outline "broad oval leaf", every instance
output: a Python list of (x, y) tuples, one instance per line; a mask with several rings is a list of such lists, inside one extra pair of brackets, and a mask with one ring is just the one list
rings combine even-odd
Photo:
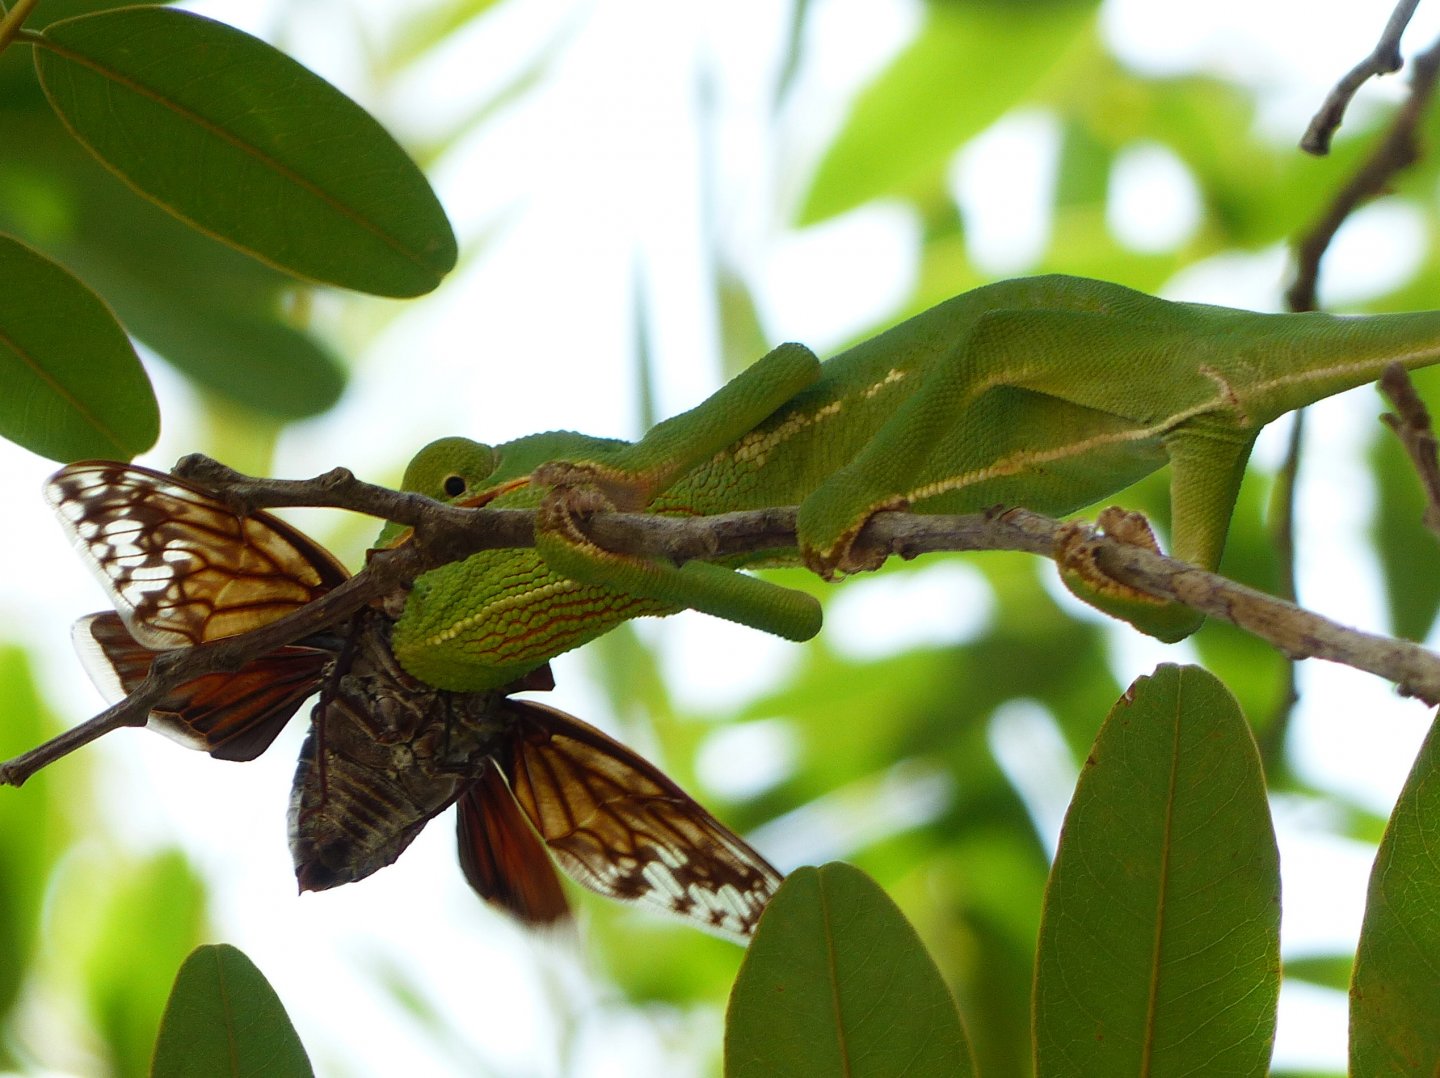
[(57, 462), (89, 457), (130, 458), (154, 445), (159, 429), (159, 412), (150, 382), (126, 334), (104, 302), (68, 271), (14, 238), (0, 235), (0, 382), (0, 435)]
[(260, 970), (237, 948), (225, 944), (198, 946), (181, 966), (165, 1011), (155, 1048), (151, 1078), (213, 1078), (251, 1075), (269, 1078), (298, 1078), (314, 1074), (307, 1056), (282, 1003)]
[(1269, 1063), (1279, 986), (1279, 888), (1278, 854), (1257, 749), (1239, 708), (1222, 683), (1201, 668), (1165, 665), (1135, 682), (1107, 717), (1091, 751), (1067, 815), (1046, 895), (1037, 960), (1034, 1018), (1037, 1075), (1118, 1074), (1265, 1074)]
[(898, 1074), (964, 1076), (975, 1070), (955, 1002), (929, 954), (894, 902), (864, 872), (840, 862), (816, 868), (806, 866), (790, 874), (765, 911), (731, 993), (725, 1037), (726, 1078), (821, 1075), (886, 1076)]
[[(259, 413), (285, 422), (324, 413), (337, 402), (346, 385), (347, 369), (320, 338), (265, 314), (244, 310), (239, 296), (234, 303), (194, 304), (186, 308), (177, 292), (152, 293), (138, 299), (134, 317), (128, 321), (138, 341), (154, 348), (196, 384)], [(120, 295), (107, 292), (123, 311)]]
[(1435, 833), (1440, 816), (1440, 725), (1432, 726), (1393, 811), (1372, 870), (1351, 987), (1350, 1038), (1350, 1073), (1357, 1075), (1433, 1075), (1440, 1071), (1440, 1042), (1436, 1035), (1436, 1015), (1440, 1013), (1440, 940), (1435, 911), (1440, 902), (1440, 854)]
[(338, 90), (271, 46), (227, 25), (183, 11), (136, 6), (67, 20), (48, 26), (36, 42), (36, 68), (49, 102), (69, 129), (93, 154), (142, 194), (189, 223), (269, 263), (302, 277), (386, 296), (412, 296), (432, 290), (456, 261), (456, 241), (442, 209), (420, 170), (377, 122)]
[(70, 268), (109, 304), (135, 342), (150, 347), (202, 386), (266, 415), (289, 419), (316, 414), (331, 406), (343, 390), (347, 368), (316, 332), (295, 279), (193, 229), (123, 183), (72, 137), (42, 97), (28, 55), (23, 71), (35, 98), (22, 106), (0, 89), (6, 108), (0, 121), (0, 232), (8, 232)]

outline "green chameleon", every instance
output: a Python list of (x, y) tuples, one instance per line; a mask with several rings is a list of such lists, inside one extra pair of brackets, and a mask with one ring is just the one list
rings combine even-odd
[[(695, 608), (797, 640), (817, 633), (821, 616), (813, 598), (716, 564), (692, 561), (680, 567), (602, 551), (569, 525), (572, 510), (610, 507), (661, 514), (704, 514), (798, 504), (798, 549), (771, 551), (751, 562), (805, 565), (826, 577), (877, 567), (851, 550), (861, 526), (878, 510), (965, 514), (1004, 504), (1058, 516), (1093, 504), (1170, 463), (1173, 554), (1208, 570), (1217, 566), (1248, 454), (1260, 428), (1287, 412), (1373, 380), (1391, 361), (1413, 368), (1440, 362), (1440, 311), (1353, 318), (1313, 314), (1265, 314), (1158, 299), (1114, 284), (1049, 275), (997, 283), (957, 296), (821, 364), (803, 345), (783, 344), (694, 409), (661, 423), (635, 444), (562, 431), (537, 434), (493, 447), (454, 436), (422, 448), (406, 470), (403, 487), (455, 504), (542, 509), (535, 549), (487, 550), (418, 578), (392, 637), (397, 658), (411, 674), (445, 690), (476, 691), (498, 687), (629, 618)], [(1065, 581), (1079, 596), (1167, 641), (1188, 636), (1203, 619), (1184, 607), (1114, 594), (1072, 567)], [(401, 542), (405, 530), (390, 523), (377, 545)]]

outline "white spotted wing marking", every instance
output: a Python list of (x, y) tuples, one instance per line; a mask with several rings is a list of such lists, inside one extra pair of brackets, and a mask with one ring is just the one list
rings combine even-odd
[[(76, 623), (74, 638), (90, 677), (112, 699), (134, 690), (147, 675), (157, 653), (237, 635), (276, 620), (343, 582), (349, 574), (328, 552), (288, 525), (264, 511), (241, 517), (212, 494), (175, 477), (123, 462), (90, 461), (69, 465), (51, 477), (44, 492), (79, 551), (112, 596), (117, 612), (90, 615)], [(298, 644), (280, 648), (233, 671), (207, 675), (177, 687), (151, 711), (149, 726), (220, 759), (249, 760), (261, 753), (319, 684), (332, 657), (328, 649)]]
[(349, 573), (327, 551), (279, 519), (263, 511), (240, 516), (213, 495), (178, 478), (130, 464), (92, 460), (65, 467), (50, 479), (44, 492), (85, 561), (94, 569), (114, 600), (119, 615), (136, 641), (155, 650), (173, 649), (237, 635), (269, 623), (302, 606), (344, 581)]
[(732, 938), (747, 939), (782, 878), (757, 852), (717, 820), (653, 765), (596, 729), (567, 714), (528, 701), (510, 701), (517, 723), (495, 758), (519, 806), (567, 875), (584, 886), (610, 898), (642, 904), (683, 918), (700, 928)]

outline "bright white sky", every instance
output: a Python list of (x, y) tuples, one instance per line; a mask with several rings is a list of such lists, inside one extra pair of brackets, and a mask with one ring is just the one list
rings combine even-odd
[[(413, 449), (439, 434), (464, 432), (493, 442), (561, 425), (619, 437), (636, 435), (631, 285), (638, 267), (651, 286), (663, 413), (688, 406), (719, 382), (695, 177), (707, 152), (725, 166), (714, 198), (727, 252), (762, 291), (763, 315), (772, 340), (801, 339), (822, 351), (883, 315), (909, 291), (915, 224), (897, 207), (868, 209), (800, 235), (786, 230), (770, 209), (797, 194), (806, 162), (844, 112), (850, 93), (903, 42), (918, 20), (913, 1), (839, 0), (820, 5), (797, 99), (780, 122), (787, 158), (765, 159), (770, 88), (783, 38), (786, 5), (751, 0), (714, 4), (509, 1), (425, 72), (373, 101), (356, 64), (404, 5), (335, 1), (287, 5), (214, 2), (194, 6), (279, 41), (380, 114), (439, 131), (526, 65), (547, 41), (565, 43), (543, 86), (433, 171), (470, 263), (434, 296), (408, 305), (357, 363), (353, 387), (336, 413), (286, 435), (276, 474), (310, 475), (342, 462), (368, 478), (392, 481)], [(180, 841), (214, 880), (216, 936), (242, 946), (276, 984), (323, 1074), (684, 1075), (692, 1043), (718, 1043), (719, 1028), (669, 1016), (652, 1026), (618, 1014), (583, 978), (584, 947), (534, 940), (479, 909), (456, 867), (449, 822), (428, 829), (395, 867), (359, 885), (295, 900), (283, 819), (301, 723), (285, 743), (246, 768), (230, 768), (146, 734), (123, 732), (86, 752), (104, 814), (128, 844), (144, 850)], [(1264, 127), (1293, 141), (1332, 80), (1369, 49), (1391, 5), (1291, 0), (1216, 0), (1184, 10), (1140, 0), (1109, 0), (1105, 26), (1126, 61), (1159, 72), (1217, 69), (1265, 89)], [(37, 493), (52, 464), (0, 446), (0, 498), (12, 511), (6, 562), (25, 567), (0, 584), (0, 611), (18, 639), (55, 641), (40, 662), (56, 712), (76, 722), (99, 708), (65, 642), (72, 619), (107, 603), (60, 540)], [(1304, 668), (1301, 758), (1311, 773), (1388, 812), (1429, 717), (1373, 679), (1312, 663)], [(1044, 115), (1007, 119), (956, 160), (955, 192), (972, 215), (976, 257), (997, 274), (1024, 271), (1023, 253), (1043, 240), (1042, 199), (1054, 135)], [(1287, 954), (1354, 940), (1371, 854), (1319, 838), (1305, 806), (1282, 806)], [(779, 675), (791, 647), (696, 615), (666, 622), (664, 660), (684, 699), (719, 712)], [(1300, 511), (1328, 526), (1307, 531), (1301, 587), (1312, 606), (1367, 627), (1383, 625), (1372, 569), (1339, 560), (1360, 527), (1314, 477), (1355, 489), (1329, 462), (1311, 459)], [(973, 578), (947, 566), (927, 583), (957, 597), (917, 628), (912, 589), (855, 581), (826, 622), (831, 641), (873, 655), (877, 640), (959, 640), (976, 629)], [(1138, 146), (1126, 163), (1112, 221), (1121, 234), (1180, 241), (1193, 221), (1193, 191), (1163, 150)], [(1344, 998), (1286, 989), (1276, 1065), (1343, 1065)], [(1197, 269), (1170, 290), (1177, 297), (1277, 308), (1284, 256), (1269, 252)], [(1363, 269), (1413, 258), (1404, 216), (1378, 205), (1340, 239), (1370, 253)], [(163, 468), (204, 441), (186, 422), (186, 388), (156, 365), (167, 431), (147, 462)], [(606, 703), (587, 683), (583, 657), (559, 661), (554, 703), (606, 726)], [(391, 976), (415, 988), (449, 1018), (444, 1036), (411, 1023), (378, 985)], [(1353, 437), (1378, 409), (1363, 393), (1325, 408), (1326, 450)], [(718, 146), (699, 145), (694, 71), (703, 62), (713, 78)], [(1120, 674), (1125, 681), (1178, 654), (1129, 636)], [(1440, 3), (1426, 3), (1407, 41), (1429, 42), (1440, 27)], [(1021, 707), (996, 720), (997, 745), (1037, 724)], [(1060, 811), (1036, 785), (1036, 818), (1053, 836)], [(1327, 280), (1331, 302), (1359, 299), (1363, 280)], [(69, 872), (97, 872), (105, 852), (81, 848)], [(1358, 107), (1399, 94), (1395, 80), (1365, 92)], [(364, 35), (352, 41), (349, 15), (367, 11)], [(305, 526), (324, 540), (326, 523), (308, 517)]]

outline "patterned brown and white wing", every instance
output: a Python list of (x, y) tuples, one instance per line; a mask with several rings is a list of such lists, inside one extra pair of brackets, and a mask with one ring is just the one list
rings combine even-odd
[[(342, 583), (349, 574), (327, 551), (284, 522), (263, 511), (241, 517), (212, 494), (176, 477), (122, 462), (90, 461), (66, 466), (49, 479), (45, 494), (82, 556), (110, 592), (118, 612), (92, 615), (79, 621), (72, 633), (88, 673), (105, 694), (115, 699), (133, 690), (147, 676), (157, 653), (237, 635), (276, 620)], [(220, 759), (249, 760), (263, 752), (321, 680), (334, 648), (298, 644), (280, 648), (233, 672), (208, 675), (179, 686), (150, 713), (149, 726)]]
[(88, 460), (62, 468), (48, 481), (45, 494), (81, 554), (111, 594), (122, 621), (138, 643), (156, 650), (172, 649), (237, 635), (274, 621), (343, 582), (350, 574), (327, 551), (275, 516), (261, 510), (241, 517), (211, 493), (175, 477), (127, 463)]
[(718, 821), (653, 765), (596, 729), (567, 714), (532, 702), (509, 701), (517, 725), (496, 756), (519, 806), (567, 875), (584, 886), (612, 898), (640, 903), (682, 917), (698, 927), (739, 940), (747, 939), (782, 878), (756, 851)]
[[(333, 655), (330, 650), (294, 645), (283, 647), (248, 663), (234, 672), (209, 674), (178, 686), (150, 712), (148, 726), (191, 748), (203, 750), (219, 760), (248, 761), (261, 755), (308, 697), (314, 694)], [(123, 698), (146, 678), (158, 652), (135, 641), (118, 615), (109, 611), (86, 616), (77, 621), (71, 633), (81, 660), (92, 680), (111, 701)]]

